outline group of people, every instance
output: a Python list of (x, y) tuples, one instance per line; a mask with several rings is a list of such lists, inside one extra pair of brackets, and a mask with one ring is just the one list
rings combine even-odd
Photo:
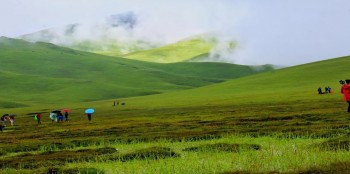
[[(65, 122), (69, 122), (69, 110), (55, 110), (51, 112), (49, 116), (52, 122), (62, 123)], [(13, 114), (4, 114), (1, 118), (0, 130), (1, 132), (5, 129), (7, 120), (9, 120), (12, 126), (14, 125), (15, 116), (17, 115)], [(42, 124), (41, 119), (42, 121), (42, 117), (41, 113), (36, 113), (34, 116), (34, 120), (37, 121), (37, 124), (40, 125)], [(92, 119), (92, 114), (94, 111), (95, 110), (87, 112), (86, 113), (89, 121), (93, 120)]]
[[(345, 103), (346, 101), (348, 104), (347, 112), (349, 112), (350, 114), (350, 79), (346, 79), (345, 81), (341, 80), (339, 81), (342, 86), (341, 88), (341, 92), (344, 96)], [(333, 93), (332, 89), (328, 86), (329, 87), (325, 87), (325, 92), (322, 91), (321, 87), (319, 87), (317, 91), (318, 91), (318, 94), (324, 94)]]
[(1, 131), (5, 128), (7, 120), (9, 120), (11, 124), (12, 127), (14, 124), (15, 116), (17, 115), (13, 114), (5, 114), (3, 115), (2, 115), (0, 119), (1, 119), (0, 131)]
[(5, 114), (1, 117), (2, 125), (5, 125), (6, 127), (6, 121), (9, 120), (11, 124), (12, 127), (14, 124), (14, 120), (16, 115), (14, 114)]
[(323, 92), (321, 87), (319, 87), (317, 91), (318, 91), (318, 94), (326, 94), (333, 93), (332, 88), (331, 90), (330, 86), (326, 86), (328, 87), (325, 87), (325, 92)]
[(56, 111), (52, 111), (50, 114), (50, 118), (52, 121), (53, 122), (57, 122), (57, 123), (61, 122), (61, 123), (65, 121), (66, 122), (70, 121), (69, 120), (68, 118), (69, 114), (68, 111), (65, 111), (64, 116), (60, 110), (54, 110)]
[[(68, 110), (64, 110), (64, 115), (61, 110), (55, 110), (49, 113), (51, 114), (49, 116), (52, 122), (62, 123), (65, 122), (69, 122), (69, 112)], [(35, 114), (34, 118), (37, 122), (39, 126), (41, 123), (41, 115), (42, 114), (38, 113), (36, 114)], [(86, 113), (89, 121), (91, 121), (92, 113)]]

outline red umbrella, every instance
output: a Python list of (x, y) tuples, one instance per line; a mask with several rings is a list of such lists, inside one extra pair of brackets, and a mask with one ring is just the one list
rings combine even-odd
[(70, 112), (71, 110), (67, 108), (60, 110), (63, 112)]

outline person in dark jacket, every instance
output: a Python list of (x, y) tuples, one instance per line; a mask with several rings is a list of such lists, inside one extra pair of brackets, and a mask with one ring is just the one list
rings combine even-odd
[(87, 113), (88, 119), (90, 121), (91, 121), (92, 113)]
[(64, 117), (62, 113), (63, 112), (59, 112), (56, 114), (58, 114), (57, 118), (58, 116), (58, 122), (62, 122), (61, 123), (64, 121)]
[(324, 94), (322, 91), (321, 87), (319, 87), (317, 91), (318, 91), (318, 94)]
[(65, 115), (65, 121), (68, 122), (69, 121), (68, 118), (69, 115), (68, 112), (65, 112), (64, 117)]
[(2, 124), (4, 126), (6, 126), (6, 121), (8, 118), (8, 114), (4, 114), (1, 118)]

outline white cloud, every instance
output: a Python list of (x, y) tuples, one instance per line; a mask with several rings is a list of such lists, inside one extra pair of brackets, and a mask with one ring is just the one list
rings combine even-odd
[[(146, 38), (155, 42), (170, 43), (194, 35), (213, 32), (217, 34), (224, 43), (231, 40), (238, 41), (237, 49), (227, 51), (222, 43), (214, 52), (221, 52), (221, 60), (243, 64), (264, 64), (268, 63), (286, 65), (292, 65), (304, 63), (350, 54), (350, 32), (348, 32), (350, 25), (350, 0), (286, 0), (282, 1), (278, 0), (181, 0), (177, 1), (159, 0), (148, 1), (140, 0), (123, 1), (119, 0), (33, 0), (0, 0), (0, 34), (12, 37), (48, 28), (61, 26), (74, 23), (85, 23), (87, 27), (102, 22), (110, 15), (131, 11), (137, 14), (139, 23), (132, 33), (107, 29), (106, 30), (114, 36), (130, 38)], [(81, 27), (82, 31), (79, 37), (91, 36), (94, 31), (87, 31)]]

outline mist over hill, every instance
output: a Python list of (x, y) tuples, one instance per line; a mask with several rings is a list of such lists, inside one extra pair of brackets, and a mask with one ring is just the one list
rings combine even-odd
[[(62, 46), (84, 51), (92, 52), (106, 55), (117, 56), (127, 55), (128, 58), (140, 60), (145, 60), (143, 57), (139, 58), (136, 56), (130, 56), (129, 54), (142, 51), (146, 51), (166, 46), (169, 44), (176, 44), (185, 40), (200, 40), (199, 45), (204, 45), (205, 50), (196, 50), (196, 44), (192, 48), (190, 44), (186, 49), (192, 49), (194, 53), (192, 57), (204, 54), (208, 54), (208, 60), (214, 58), (210, 61), (221, 62), (228, 62), (224, 59), (216, 59), (216, 58), (232, 52), (234, 49), (231, 44), (235, 41), (222, 39), (223, 37), (213, 33), (203, 33), (169, 40), (158, 33), (152, 30), (152, 27), (158, 27), (151, 24), (146, 24), (142, 15), (130, 11), (128, 12), (115, 14), (107, 17), (102, 21), (87, 23), (81, 23), (71, 24), (64, 26), (51, 28), (20, 36), (19, 38), (32, 42), (47, 42)], [(159, 61), (159, 57), (155, 57), (155, 62), (169, 62), (168, 59), (174, 59), (170, 57), (178, 56), (173, 54), (163, 60)], [(153, 57), (148, 57), (146, 61), (153, 61)], [(192, 58), (187, 56), (186, 60)], [(185, 58), (179, 58), (183, 60)]]
[(36, 32), (27, 34), (19, 37), (28, 41), (35, 42), (39, 41), (51, 43), (79, 50), (102, 53), (108, 52), (114, 55), (122, 55), (131, 52), (153, 48), (163, 44), (158, 40), (154, 40), (143, 36), (137, 33), (137, 18), (133, 11), (121, 14), (111, 15), (101, 22), (88, 24), (74, 24), (43, 30)]

